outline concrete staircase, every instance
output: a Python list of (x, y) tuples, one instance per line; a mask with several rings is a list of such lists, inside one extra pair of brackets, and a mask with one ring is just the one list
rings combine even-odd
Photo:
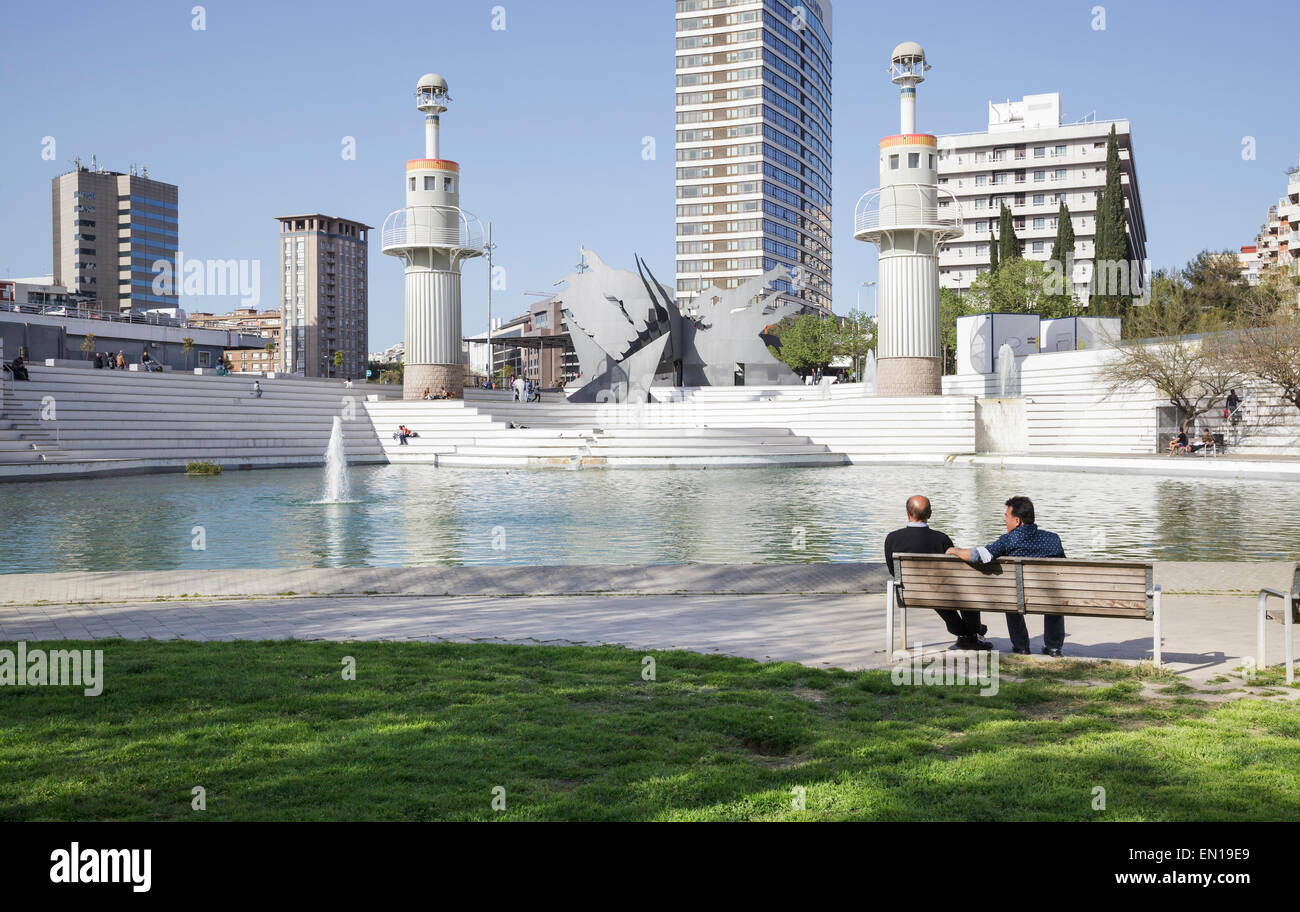
[(10, 389), (12, 381), (0, 382), (0, 465), (23, 465), (57, 461), (67, 459), (55, 432), (39, 420), (39, 415), (31, 408), (22, 404)]
[[(839, 465), (846, 461), (840, 454), (782, 427), (700, 427), (685, 423), (659, 423), (636, 420), (639, 415), (603, 405), (576, 404), (560, 401), (526, 404), (511, 401), (508, 395), (479, 394), (471, 389), (465, 402), (367, 402), (367, 410), (381, 434), (381, 442), (391, 462), (429, 462), (450, 466), (640, 467), (645, 468)], [(400, 423), (419, 433), (404, 446), (392, 438)]]
[[(217, 462), (228, 468), (322, 464), (335, 414), (342, 417), (349, 462), (385, 463), (385, 456), (364, 409), (367, 388), (345, 390), (339, 382), (242, 374), (225, 377), (178, 372), (150, 373), (35, 366), (30, 367), (31, 382), (12, 384), (13, 405), (25, 416), (16, 420), (20, 433), (33, 433), (34, 416), (45, 411), (53, 417), (35, 426), (48, 437), (38, 448), (56, 438), (59, 446), (51, 452), (63, 463), (100, 464), (94, 467), (127, 470), (165, 469), (180, 466), (193, 459)], [(264, 392), (260, 399), (252, 394), (254, 380), (260, 381)]]

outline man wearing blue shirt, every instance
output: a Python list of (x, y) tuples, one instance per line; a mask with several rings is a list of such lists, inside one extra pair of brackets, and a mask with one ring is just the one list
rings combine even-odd
[[(1058, 558), (1065, 557), (1060, 537), (1054, 533), (1039, 529), (1035, 522), (1034, 508), (1030, 498), (1016, 495), (1007, 501), (1004, 516), (1007, 533), (989, 545), (972, 549), (950, 548), (945, 552), (974, 564), (987, 563), (997, 558), (1007, 556)], [(1065, 636), (1064, 616), (1048, 614), (1044, 616), (1044, 654), (1060, 658)], [(1026, 655), (1030, 653), (1030, 638), (1023, 616), (1017, 613), (1007, 613), (1007, 623), (1014, 653)]]

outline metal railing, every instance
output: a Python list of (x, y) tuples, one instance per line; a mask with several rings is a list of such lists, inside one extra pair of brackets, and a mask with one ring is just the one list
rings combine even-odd
[[(901, 184), (871, 190), (861, 196), (855, 206), (854, 223), (854, 234), (894, 228), (920, 228), (938, 231), (942, 238), (958, 237), (963, 233), (963, 219), (960, 205), (955, 195), (945, 188), (918, 184)], [(882, 211), (887, 217), (885, 224), (881, 223)], [(932, 193), (935, 203), (927, 202)]]
[(381, 249), (425, 246), (453, 248), (463, 252), (483, 251), (485, 233), (481, 222), (476, 216), (457, 207), (428, 205), (408, 207), (394, 211), (386, 218), (381, 231)]
[[(108, 322), (141, 324), (176, 327), (183, 327), (192, 325), (185, 321), (158, 314), (132, 312), (128, 313), (113, 313), (78, 305), (39, 305), (2, 303), (0, 307), (2, 311), (37, 315), (96, 320)], [(195, 324), (193, 328), (206, 328)]]

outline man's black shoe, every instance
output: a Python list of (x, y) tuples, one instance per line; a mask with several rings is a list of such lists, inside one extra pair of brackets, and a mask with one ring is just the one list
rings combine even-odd
[(1044, 655), (1058, 658), (1062, 657), (1062, 651), (1058, 648), (1054, 648), (1044, 647), (1042, 651)]
[(1029, 655), (1032, 653), (1028, 647), (1014, 647), (1012, 652), (1019, 655)]
[(981, 636), (987, 634), (988, 626), (984, 624), (979, 625), (978, 635)]
[(976, 636), (960, 636), (949, 650), (962, 651), (985, 651), (993, 648), (991, 643)]

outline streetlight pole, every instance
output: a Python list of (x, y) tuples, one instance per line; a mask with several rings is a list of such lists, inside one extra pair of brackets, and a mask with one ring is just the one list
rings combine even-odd
[(489, 381), (492, 379), (494, 366), (494, 353), (492, 343), (492, 301), (493, 267), (492, 253), (496, 246), (492, 240), (492, 224), (489, 220), (487, 242), (485, 246), (487, 257), (487, 276), (488, 280), (487, 297), (487, 346), (488, 352), (487, 373)]

